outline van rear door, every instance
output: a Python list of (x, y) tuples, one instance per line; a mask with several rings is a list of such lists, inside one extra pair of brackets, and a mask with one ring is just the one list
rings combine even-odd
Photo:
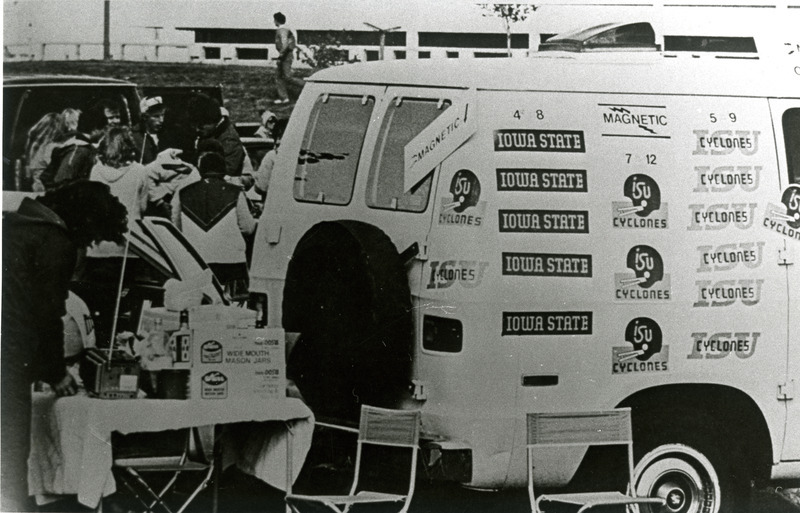
[(787, 407), (787, 421), (781, 460), (786, 461), (800, 461), (800, 391), (798, 379), (800, 375), (800, 99), (769, 100), (776, 137), (776, 146), (780, 171), (781, 194), (770, 204), (764, 220), (765, 226), (783, 235), (784, 248), (779, 259), (779, 265), (785, 269), (787, 284), (788, 302), (787, 306), (788, 326), (788, 339), (785, 381), (780, 386), (778, 396)]
[(422, 284), (422, 261), (428, 256), (429, 238), (436, 200), (437, 174), (442, 162), (467, 138), (474, 132), (474, 124), (462, 123), (463, 111), (469, 103), (467, 91), (463, 89), (388, 87), (377, 109), (380, 121), (379, 129), (368, 134), (365, 145), (374, 148), (369, 158), (361, 164), (369, 168), (360, 172), (366, 176), (364, 203), (366, 207), (363, 219), (379, 227), (387, 233), (405, 258), (409, 259), (409, 283), (417, 316)]

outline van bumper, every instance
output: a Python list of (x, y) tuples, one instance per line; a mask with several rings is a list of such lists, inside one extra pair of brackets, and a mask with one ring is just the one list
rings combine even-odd
[(800, 481), (800, 461), (782, 461), (773, 465), (771, 469), (771, 473), (770, 477), (771, 481), (778, 481), (787, 483), (791, 483), (791, 486), (797, 486)]
[(432, 441), (421, 444), (421, 459), (424, 466), (425, 475), (430, 479), (444, 481), (451, 481), (463, 483), (469, 483), (472, 478), (472, 448), (462, 442), (446, 441)]

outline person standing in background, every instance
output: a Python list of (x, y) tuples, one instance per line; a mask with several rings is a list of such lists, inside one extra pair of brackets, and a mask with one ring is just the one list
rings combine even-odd
[(213, 98), (203, 94), (197, 94), (189, 100), (189, 115), (197, 137), (195, 147), (205, 139), (215, 139), (221, 143), (224, 151), (225, 167), (225, 175), (229, 177), (241, 177), (243, 171), (246, 154), (243, 145), (233, 124), (228, 118), (223, 116), (219, 102)]
[(215, 151), (208, 151), (201, 156), (198, 165), (202, 180), (183, 187), (174, 196), (172, 202), (172, 222), (185, 236), (207, 263), (229, 296), (236, 298), (247, 296), (248, 287), (248, 270), (246, 260), (246, 242), (244, 237), (252, 233), (256, 227), (256, 222), (250, 213), (244, 193), (239, 187), (224, 180), (226, 170), (224, 157)]
[(254, 186), (256, 191), (262, 198), (262, 202), (266, 200), (268, 189), (280, 144), (281, 139), (285, 130), (288, 120), (278, 120), (273, 125), (271, 133), (274, 143), (274, 148), (267, 152), (263, 158), (257, 171), (254, 176), (255, 180)]
[(163, 139), (160, 135), (164, 122), (166, 109), (160, 96), (146, 97), (140, 101), (141, 122), (133, 129), (132, 133), (138, 154), (138, 162), (144, 165), (146, 165), (154, 161), (160, 151), (169, 148), (164, 145)]
[(77, 385), (65, 366), (64, 328), (62, 323), (70, 278), (75, 267), (78, 250), (98, 241), (122, 242), (127, 227), (125, 207), (111, 193), (108, 186), (83, 180), (71, 183), (51, 191), (36, 199), (24, 198), (17, 211), (3, 214), (2, 337), (0, 416), (0, 465), (1, 511), (37, 511), (28, 496), (27, 463), (30, 448), (31, 384), (36, 381), (47, 381), (59, 397), (77, 393)]
[(275, 45), (278, 52), (276, 75), (276, 87), (279, 98), (274, 101), (275, 104), (289, 103), (287, 87), (287, 83), (291, 83), (302, 87), (302, 83), (298, 83), (297, 79), (293, 79), (293, 73), (292, 69), (294, 57), (294, 51), (296, 48), (296, 40), (292, 31), (288, 28), (284, 26), (286, 22), (286, 18), (284, 14), (280, 12), (276, 12), (273, 16), (275, 27), (276, 25)]

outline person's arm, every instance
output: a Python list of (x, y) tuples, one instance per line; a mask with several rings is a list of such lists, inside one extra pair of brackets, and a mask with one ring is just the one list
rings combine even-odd
[(230, 135), (225, 137), (223, 142), (224, 152), (224, 157), (226, 165), (226, 174), (230, 176), (241, 176), (244, 162), (245, 154), (243, 146), (238, 136)]
[(47, 244), (39, 248), (33, 256), (32, 274), (30, 285), (33, 299), (37, 309), (39, 322), (34, 327), (37, 332), (37, 361), (40, 367), (35, 371), (38, 378), (56, 387), (60, 396), (73, 392), (71, 382), (65, 379), (67, 373), (64, 358), (64, 338), (62, 318), (66, 312), (65, 303), (68, 293), (68, 286), (76, 261), (76, 248), (61, 232), (47, 238)]
[(239, 192), (236, 208), (236, 212), (238, 225), (241, 232), (246, 235), (252, 234), (256, 226), (256, 222), (249, 209), (244, 193)]
[(267, 193), (276, 155), (275, 150), (271, 150), (263, 157), (255, 176), (255, 183), (254, 185), (257, 192), (263, 195)]

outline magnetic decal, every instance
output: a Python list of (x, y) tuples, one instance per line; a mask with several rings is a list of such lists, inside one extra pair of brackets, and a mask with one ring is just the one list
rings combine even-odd
[(800, 241), (800, 185), (793, 184), (786, 188), (781, 195), (781, 205), (769, 204), (766, 211), (766, 215), (763, 220), (762, 225), (766, 228), (783, 236), (791, 240)]
[(449, 260), (445, 261), (431, 261), (429, 278), (426, 289), (447, 289), (458, 282), (462, 287), (470, 289), (479, 287), (483, 279), (485, 271), (489, 264), (489, 262), (460, 260)]
[(662, 331), (658, 323), (649, 317), (639, 317), (630, 321), (625, 329), (624, 337), (629, 346), (620, 346), (612, 347), (612, 374), (629, 374), (651, 372), (663, 372), (668, 371), (669, 355), (669, 346), (663, 344), (663, 336)]
[(687, 359), (710, 359), (715, 360), (725, 358), (732, 353), (736, 355), (739, 359), (749, 359), (755, 352), (757, 343), (762, 332), (723, 332), (715, 333), (710, 335), (706, 332), (697, 332), (691, 334), (692, 342), (692, 347)]
[(758, 150), (758, 139), (761, 131), (743, 131), (719, 130), (711, 132), (707, 130), (693, 130), (696, 138), (696, 146), (692, 154), (695, 155), (710, 155), (714, 156), (729, 155), (735, 152), (741, 153), (742, 155), (749, 156), (756, 154)]
[(590, 335), (592, 331), (592, 312), (565, 311), (563, 312), (503, 312), (502, 336), (545, 335)]
[(620, 301), (665, 301), (671, 299), (671, 292), (670, 275), (665, 273), (663, 259), (657, 250), (647, 245), (638, 245), (633, 247), (628, 251), (626, 259), (626, 267), (634, 273), (615, 273), (615, 300)]
[(579, 153), (585, 153), (584, 138), (584, 132), (572, 130), (546, 130), (524, 129), (504, 129), (494, 131), (494, 151), (499, 152), (515, 151), (536, 152)]
[(667, 204), (661, 202), (661, 192), (656, 180), (646, 174), (633, 174), (626, 179), (623, 186), (623, 193), (631, 202), (613, 202), (612, 225), (616, 228), (647, 228), (664, 229), (668, 228), (668, 219)]
[(516, 276), (592, 277), (592, 255), (570, 254), (526, 253), (520, 253), (502, 252), (502, 274)]
[(498, 192), (588, 192), (586, 170), (533, 169), (500, 169), (496, 170)]
[(693, 192), (698, 193), (722, 193), (729, 192), (737, 187), (746, 192), (752, 192), (758, 189), (763, 166), (720, 166), (716, 167), (706, 166), (695, 166), (695, 172), (697, 176), (697, 181)]
[(465, 169), (461, 169), (454, 174), (449, 188), (450, 196), (441, 197), (441, 205), (438, 220), (439, 225), (471, 226), (476, 227), (482, 225), (486, 205), (486, 201), (480, 201), (481, 191), (480, 181), (472, 171)]
[(498, 211), (499, 221), (499, 232), (504, 233), (589, 233), (588, 218), (588, 211), (556, 210), (546, 210), (502, 209)]
[(757, 203), (720, 203), (711, 205), (697, 204), (690, 204), (689, 208), (691, 212), (690, 224), (686, 229), (690, 231), (709, 230), (717, 231), (725, 229), (731, 226), (741, 230), (747, 230), (752, 226)]
[(738, 303), (748, 306), (754, 306), (760, 302), (764, 279), (729, 279), (716, 281), (708, 280), (699, 280), (695, 281), (697, 292), (696, 300), (693, 304), (694, 308), (715, 307), (726, 307)]
[(740, 266), (750, 269), (754, 269), (760, 267), (763, 261), (763, 252), (765, 241), (753, 242), (731, 243), (716, 246), (708, 245), (697, 246), (697, 250), (699, 255), (699, 263), (696, 270), (698, 273), (709, 272), (729, 271)]

